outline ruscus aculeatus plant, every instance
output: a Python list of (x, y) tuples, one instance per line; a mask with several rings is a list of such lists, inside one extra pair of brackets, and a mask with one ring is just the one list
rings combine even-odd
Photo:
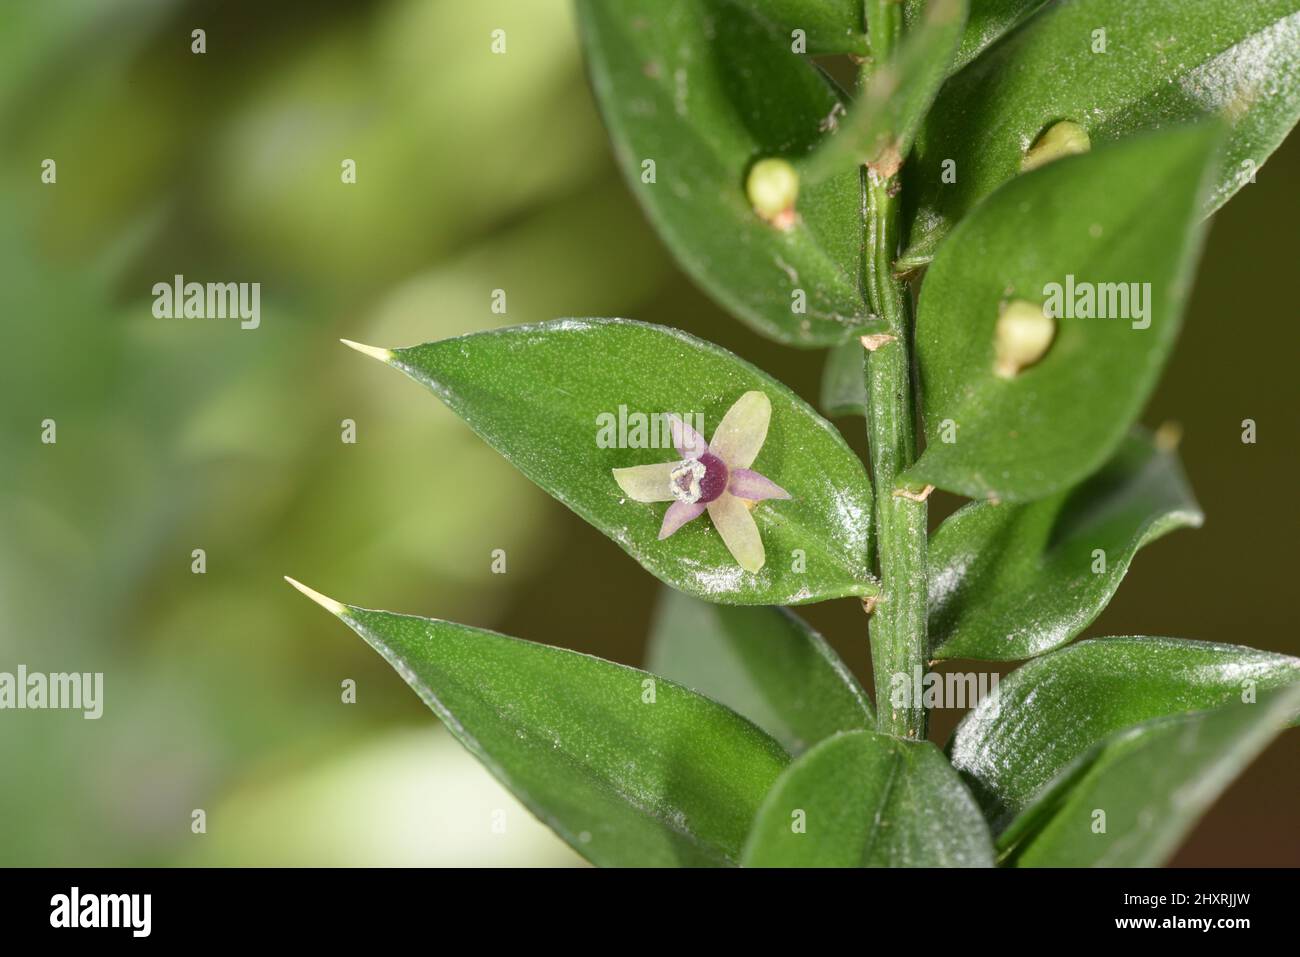
[[(822, 405), (828, 415), (864, 417), (870, 463), (861, 462), (828, 420), (778, 380), (721, 348), (674, 329), (621, 319), (563, 319), (397, 349), (358, 348), (427, 387), (520, 471), (606, 535), (665, 585), (645, 671), (463, 625), (343, 605), (300, 586), (377, 649), (477, 757), (578, 852), (597, 865), (1015, 866), (1161, 864), (1234, 775), (1300, 713), (1300, 660), (1233, 644), (1162, 637), (1076, 639), (1107, 605), (1143, 544), (1203, 520), (1172, 444), (1136, 424), (1176, 338), (1208, 217), (1251, 179), (1300, 116), (1300, 99), (1283, 79), (1300, 71), (1300, 0), (1075, 0), (864, 0), (578, 0), (578, 18), (592, 85), (629, 186), (684, 271), (754, 332), (796, 348), (828, 350)], [(863, 604), (875, 679), (871, 696), (817, 633), (784, 606), (847, 598)], [(1008, 675), (940, 676), (931, 667), (948, 659), (1025, 663)], [(932, 709), (970, 707), (944, 750), (926, 739)], [(932, 489), (970, 499), (929, 534)]]

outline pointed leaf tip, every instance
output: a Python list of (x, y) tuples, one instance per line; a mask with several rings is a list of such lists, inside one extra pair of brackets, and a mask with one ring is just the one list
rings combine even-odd
[(393, 354), (392, 350), (372, 346), (341, 338), (339, 341), (350, 348), (386, 364), (391, 362), (393, 358)]
[(347, 610), (346, 606), (314, 590), (289, 576), (284, 576), (284, 580), (300, 592), (331, 613), (339, 617), (343, 616)]
[[(723, 349), (672, 329), (627, 320), (571, 319), (481, 332), (397, 350), (391, 365), (433, 393), (527, 477), (618, 544), (655, 577), (694, 596), (728, 604), (801, 604), (849, 595), (864, 596), (876, 592), (867, 559), (873, 494), (861, 462), (836, 430), (783, 385)], [(682, 428), (688, 420), (706, 431), (713, 422), (711, 450), (730, 467), (753, 467), (794, 497), (783, 501), (768, 501), (742, 516), (774, 559), (802, 548), (807, 561), (768, 561), (760, 573), (746, 575), (707, 518), (662, 539), (665, 508), (629, 500), (672, 502), (667, 480), (674, 467), (704, 446), (694, 426)], [(655, 449), (619, 449), (618, 435), (609, 433), (607, 411), (625, 409), (679, 409), (671, 435)], [(524, 428), (540, 408), (546, 411), (546, 428)], [(630, 480), (645, 468), (653, 479), (646, 488)]]

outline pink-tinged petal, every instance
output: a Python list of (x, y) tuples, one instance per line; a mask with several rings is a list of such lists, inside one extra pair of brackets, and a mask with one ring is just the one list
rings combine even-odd
[(615, 479), (622, 491), (631, 499), (641, 502), (653, 502), (672, 501), (674, 497), (671, 486), (671, 471), (679, 463), (669, 462), (623, 468), (617, 468), (612, 470)]
[(758, 572), (765, 564), (765, 551), (757, 526), (749, 510), (741, 500), (729, 493), (725, 493), (708, 506), (709, 514), (723, 541), (739, 565), (748, 572)]
[(667, 510), (658, 538), (662, 540), (674, 534), (680, 527), (701, 515), (708, 506), (703, 502), (689, 503), (677, 501)]
[(747, 469), (757, 456), (766, 438), (771, 416), (771, 400), (761, 391), (754, 390), (744, 393), (727, 412), (714, 433), (709, 451), (720, 458), (732, 469)]
[(735, 469), (731, 472), (727, 491), (739, 498), (754, 501), (760, 501), (773, 498), (782, 499), (792, 498), (788, 492), (758, 472), (747, 469)]
[(670, 424), (673, 441), (678, 453), (684, 459), (697, 458), (709, 448), (702, 435), (678, 416), (670, 413), (667, 417)]

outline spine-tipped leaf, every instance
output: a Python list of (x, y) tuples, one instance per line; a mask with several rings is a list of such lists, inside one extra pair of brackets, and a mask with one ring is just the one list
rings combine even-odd
[(468, 750), (544, 822), (588, 860), (604, 866), (717, 866), (737, 863), (749, 825), (768, 789), (789, 760), (780, 746), (747, 721), (710, 700), (648, 673), (585, 655), (458, 624), (344, 605), (302, 589), (365, 639), (393, 667)]
[[(525, 475), (616, 542), (661, 581), (703, 599), (732, 604), (796, 604), (876, 593), (868, 562), (872, 493), (863, 466), (833, 426), (783, 385), (725, 350), (674, 330), (629, 320), (564, 320), (481, 333), (392, 351), (374, 350), (382, 360), (429, 388)], [(790, 495), (757, 501), (741, 518), (752, 518), (767, 559), (758, 572), (744, 570), (709, 516), (692, 520), (664, 539), (660, 537), (671, 495), (654, 502), (634, 500), (615, 479), (614, 470), (681, 462), (664, 415), (700, 427), (702, 439), (714, 439), (725, 414), (745, 396), (770, 403), (770, 416), (753, 469)]]

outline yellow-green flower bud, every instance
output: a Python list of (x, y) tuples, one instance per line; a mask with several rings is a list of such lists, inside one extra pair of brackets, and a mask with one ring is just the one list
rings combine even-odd
[(1039, 361), (1047, 352), (1055, 333), (1055, 320), (1047, 315), (1041, 305), (1022, 300), (1014, 300), (1006, 305), (998, 317), (995, 330), (995, 374), (1003, 378), (1012, 378), (1025, 368)]
[(795, 223), (794, 209), (799, 189), (799, 175), (789, 162), (780, 158), (771, 157), (760, 160), (753, 164), (747, 177), (746, 190), (748, 198), (756, 214), (766, 221), (782, 229), (787, 229)]
[(1045, 130), (1038, 138), (1022, 160), (1021, 169), (1026, 172), (1068, 155), (1084, 153), (1090, 149), (1090, 139), (1086, 130), (1077, 123), (1070, 121), (1060, 121)]

